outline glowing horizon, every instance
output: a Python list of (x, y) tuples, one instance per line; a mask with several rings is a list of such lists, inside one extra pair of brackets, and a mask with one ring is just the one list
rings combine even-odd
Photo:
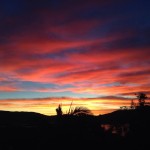
[[(110, 97), (92, 98), (71, 98), (51, 97), (46, 97), (48, 98), (43, 98), (25, 99), (9, 99), (1, 100), (0, 103), (0, 110), (11, 111), (20, 111), (35, 112), (47, 115), (56, 115), (56, 111), (55, 111), (59, 104), (63, 105), (62, 106), (63, 113), (66, 114), (68, 111), (71, 103), (72, 103), (72, 107), (81, 106), (86, 107), (92, 111), (93, 115), (97, 115), (104, 114), (112, 112), (116, 110), (119, 110), (121, 106), (130, 106), (131, 100), (134, 98), (124, 98), (124, 99), (121, 97)], [(137, 105), (138, 101), (137, 98), (136, 100), (135, 98), (134, 101)]]
[[(22, 1), (2, 0), (0, 3), (0, 80), (0, 110), (19, 110), (40, 112), (47, 114), (54, 114), (56, 105), (49, 106), (45, 100), (45, 97), (52, 97), (57, 101), (54, 97), (75, 97), (74, 104), (78, 102), (86, 106), (96, 114), (106, 112), (117, 109), (122, 104), (128, 104), (128, 98), (133, 97), (134, 93), (143, 92), (150, 96), (150, 39), (149, 28), (150, 30), (149, 11), (149, 1), (136, 0), (121, 0), (123, 1), (113, 0), (102, 1), (96, 0), (70, 0), (41, 0), (37, 1), (23, 0)], [(104, 105), (102, 97), (114, 97), (114, 99), (107, 99), (110, 103)], [(101, 97), (96, 102), (92, 103), (95, 97)], [(119, 105), (116, 101), (118, 97), (121, 99)], [(37, 103), (39, 98), (44, 104)], [(29, 106), (34, 102), (34, 107)], [(51, 107), (50, 113), (47, 110)], [(64, 108), (66, 112), (67, 106)]]

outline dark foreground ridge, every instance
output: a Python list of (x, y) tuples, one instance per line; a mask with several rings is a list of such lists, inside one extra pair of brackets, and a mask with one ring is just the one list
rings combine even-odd
[(150, 107), (146, 105), (143, 109), (127, 110), (118, 110), (108, 114), (96, 116), (89, 115), (87, 116), (73, 116), (69, 115), (57, 116), (48, 116), (37, 113), (29, 112), (16, 112), (0, 111), (0, 150), (39, 150), (62, 149), (119, 149), (121, 150), (130, 149), (134, 150), (139, 149), (145, 150), (149, 149), (150, 125)]

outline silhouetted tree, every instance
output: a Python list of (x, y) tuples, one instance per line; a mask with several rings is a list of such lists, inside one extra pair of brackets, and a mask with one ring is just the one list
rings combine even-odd
[(135, 105), (134, 100), (131, 100), (130, 110), (131, 109), (135, 109)]
[(61, 105), (59, 104), (57, 109), (56, 107), (56, 110), (57, 116), (61, 116), (63, 114)]
[(139, 106), (142, 107), (145, 105), (145, 99), (147, 99), (148, 98), (145, 93), (138, 93), (137, 96), (139, 102)]

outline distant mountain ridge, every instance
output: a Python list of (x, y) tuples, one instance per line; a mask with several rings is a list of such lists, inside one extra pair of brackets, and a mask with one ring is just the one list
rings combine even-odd
[[(0, 127), (3, 126), (20, 126), (24, 125), (29, 126), (38, 126), (49, 125), (54, 123), (55, 124), (57, 120), (57, 115), (51, 116), (49, 116), (42, 114), (34, 112), (26, 112), (20, 111), (0, 111)], [(127, 123), (138, 122), (150, 121), (150, 117), (147, 116), (150, 114), (150, 106), (146, 106), (142, 109), (126, 110), (117, 110), (113, 112), (97, 116), (91, 116), (90, 119), (92, 118), (92, 120), (94, 119), (104, 124), (105, 123), (115, 124), (118, 123), (124, 123), (129, 122)], [(61, 117), (66, 119), (65, 120), (68, 118), (65, 115)], [(75, 118), (79, 116), (74, 116), (74, 118)]]
[(136, 109), (126, 110), (117, 110), (113, 112), (107, 114), (101, 115), (98, 116), (101, 122), (104, 123), (124, 123), (129, 122), (127, 123), (134, 122), (136, 121), (137, 122), (149, 121), (150, 123), (150, 116), (149, 118), (150, 110), (150, 106), (146, 106), (143, 108)]
[(11, 111), (0, 111), (0, 127), (14, 127), (12, 126), (16, 127), (19, 126), (17, 127), (24, 126), (28, 127), (31, 126), (40, 126), (48, 124), (49, 120), (48, 122), (49, 117), (45, 115), (39, 113), (31, 112), (27, 112)]

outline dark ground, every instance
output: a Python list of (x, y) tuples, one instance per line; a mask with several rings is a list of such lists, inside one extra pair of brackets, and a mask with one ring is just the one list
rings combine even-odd
[[(122, 150), (129, 149), (135, 150), (139, 149), (144, 150), (148, 150), (150, 146), (149, 147), (150, 131), (150, 107), (146, 107), (142, 109), (130, 110), (119, 110), (105, 115), (95, 116), (59, 116), (45, 116), (37, 113), (27, 112), (12, 112), (0, 111), (0, 150), (39, 150), (62, 149), (118, 149)], [(126, 124), (128, 124), (128, 129), (123, 137), (120, 129)], [(106, 131), (100, 125), (109, 124), (112, 128)], [(112, 133), (115, 126), (116, 134)]]

